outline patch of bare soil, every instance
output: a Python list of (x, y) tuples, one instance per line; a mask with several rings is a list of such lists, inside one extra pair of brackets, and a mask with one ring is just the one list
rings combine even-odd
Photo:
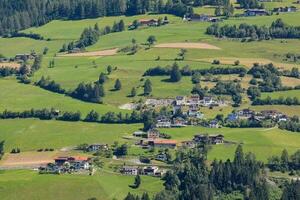
[(99, 57), (108, 56), (112, 56), (116, 54), (117, 54), (118, 50), (118, 48), (114, 48), (116, 49), (111, 49), (98, 51), (84, 52), (77, 53), (61, 54), (58, 56), (71, 57)]
[(186, 42), (184, 43), (164, 43), (156, 45), (155, 46), (155, 47), (160, 48), (177, 48), (194, 49), (205, 49), (220, 50), (220, 48), (213, 45), (211, 45), (207, 43), (192, 43)]
[(15, 68), (19, 68), (20, 66), (20, 64), (16, 62), (0, 62), (0, 68), (3, 67)]
[(22, 167), (37, 166), (44, 165), (50, 162), (53, 162), (55, 157), (57, 156), (57, 153), (55, 152), (23, 152), (25, 153), (13, 154), (6, 154), (1, 162), (0, 166), (6, 168)]

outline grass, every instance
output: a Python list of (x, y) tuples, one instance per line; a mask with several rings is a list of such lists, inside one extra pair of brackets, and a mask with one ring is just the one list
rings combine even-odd
[(0, 85), (1, 89), (0, 98), (0, 111), (6, 110), (16, 111), (20, 111), (29, 110), (33, 108), (37, 109), (48, 108), (54, 108), (58, 109), (62, 111), (80, 111), (82, 114), (84, 116), (92, 110), (95, 110), (100, 113), (105, 113), (111, 111), (119, 112), (120, 110), (114, 106), (98, 104), (84, 102), (59, 94), (53, 93), (35, 86), (18, 83), (15, 79), (9, 78), (4, 79), (0, 79)]
[[(282, 150), (286, 148), (289, 152), (291, 154), (296, 151), (299, 147), (300, 139), (300, 134), (286, 131), (275, 128), (271, 129), (259, 128), (247, 128), (243, 129), (239, 128), (230, 128), (214, 129), (199, 127), (185, 127), (187, 128), (169, 129), (162, 129), (162, 131), (171, 135), (173, 139), (180, 141), (188, 140), (193, 138), (193, 135), (201, 133), (216, 134), (222, 134), (225, 136), (225, 140), (243, 144), (244, 152), (252, 152), (256, 154), (257, 159), (265, 161), (272, 155), (281, 155)], [(208, 157), (209, 160), (218, 159), (232, 159), (237, 145), (227, 145), (219, 145), (213, 146), (211, 151), (209, 152)]]
[(48, 121), (44, 121), (32, 119), (14, 119), (12, 120), (0, 120), (0, 133), (1, 131), (0, 141), (5, 140), (5, 151), (10, 152), (12, 148), (18, 147), (23, 151), (35, 151), (41, 148), (50, 148), (59, 149), (65, 147), (73, 147), (83, 143), (104, 143), (111, 144), (115, 141), (124, 142), (128, 142), (121, 137), (123, 136), (131, 134), (142, 126), (138, 124), (124, 125), (126, 124), (119, 125), (76, 122), (65, 122), (52, 120)]
[(1, 199), (6, 200), (36, 200), (40, 199), (51, 200), (51, 199), (64, 200), (80, 199), (85, 200), (89, 198), (95, 197), (102, 200), (111, 200), (115, 198), (119, 200), (124, 198), (127, 194), (129, 192), (136, 194), (141, 194), (146, 191), (152, 196), (155, 193), (162, 189), (162, 181), (157, 178), (142, 176), (141, 185), (138, 189), (132, 189), (128, 186), (134, 183), (134, 176), (119, 176), (121, 175), (102, 172), (93, 176), (77, 175), (39, 175), (36, 171), (20, 170), (15, 170), (11, 171), (0, 171), (0, 183), (1, 187), (0, 191)]

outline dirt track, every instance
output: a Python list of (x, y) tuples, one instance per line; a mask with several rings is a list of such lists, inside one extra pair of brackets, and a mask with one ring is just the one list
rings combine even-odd
[(71, 57), (92, 57), (97, 56), (95, 57), (111, 56), (116, 54), (118, 50), (117, 48), (113, 49), (97, 51), (85, 52), (78, 53), (62, 54), (58, 56)]
[(185, 42), (187, 43), (164, 43), (156, 45), (154, 46), (157, 48), (177, 48), (194, 49), (205, 49), (220, 50), (220, 48), (209, 44), (207, 43), (189, 43)]

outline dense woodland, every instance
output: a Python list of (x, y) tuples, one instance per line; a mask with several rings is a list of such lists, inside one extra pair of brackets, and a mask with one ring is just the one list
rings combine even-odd
[[(184, 200), (199, 199), (203, 200), (222, 199), (241, 199), (236, 196), (231, 198), (227, 195), (238, 193), (243, 196), (243, 199), (260, 200), (266, 200), (271, 199), (270, 190), (272, 186), (269, 184), (264, 172), (264, 164), (256, 160), (254, 153), (244, 153), (241, 144), (237, 147), (233, 161), (229, 160), (223, 161), (214, 160), (208, 168), (206, 160), (207, 154), (207, 146), (203, 144), (196, 149), (188, 151), (183, 150), (178, 152), (171, 168), (163, 178), (164, 182), (164, 190), (155, 195), (154, 200)], [(268, 165), (273, 167), (278, 165), (283, 168), (297, 165), (296, 169), (299, 169), (299, 152), (296, 152), (290, 159), (285, 149), (281, 158), (271, 157)], [(287, 183), (283, 185), (283, 192), (280, 199), (287, 200), (297, 200), (300, 194), (300, 185), (299, 180), (295, 182)], [(126, 200), (150, 200), (148, 195), (144, 194), (140, 197), (133, 195), (129, 193), (125, 199)]]
[[(187, 13), (192, 13), (192, 1), (180, 1), (170, 0), (165, 3), (164, 1), (160, 0), (85, 0), (25, 0), (21, 1), (17, 0), (4, 0), (0, 2), (0, 35), (11, 33), (33, 26), (40, 26), (54, 19), (70, 19), (74, 20), (88, 18), (93, 18), (105, 16), (130, 15), (143, 14), (147, 12), (162, 13), (168, 13), (182, 16)], [(204, 3), (202, 0), (200, 4)]]
[(214, 24), (208, 27), (206, 33), (210, 35), (213, 35), (217, 37), (240, 38), (244, 39), (241, 41), (246, 41), (247, 38), (249, 42), (250, 41), (263, 40), (268, 40), (274, 38), (285, 39), (300, 38), (300, 27), (292, 26), (289, 25), (283, 22), (282, 19), (278, 19), (272, 23), (270, 27), (263, 26), (251, 25), (245, 23), (238, 25), (240, 26), (232, 25), (227, 25), (221, 26), (218, 24)]

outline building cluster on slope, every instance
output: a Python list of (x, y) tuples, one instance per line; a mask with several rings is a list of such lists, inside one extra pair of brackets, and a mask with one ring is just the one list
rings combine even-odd
[(90, 169), (91, 165), (90, 158), (82, 156), (67, 156), (65, 157), (58, 157), (54, 159), (54, 163), (48, 163), (47, 166), (43, 167), (40, 167), (39, 170), (40, 173), (59, 174), (66, 173), (70, 173), (82, 171), (87, 171)]

